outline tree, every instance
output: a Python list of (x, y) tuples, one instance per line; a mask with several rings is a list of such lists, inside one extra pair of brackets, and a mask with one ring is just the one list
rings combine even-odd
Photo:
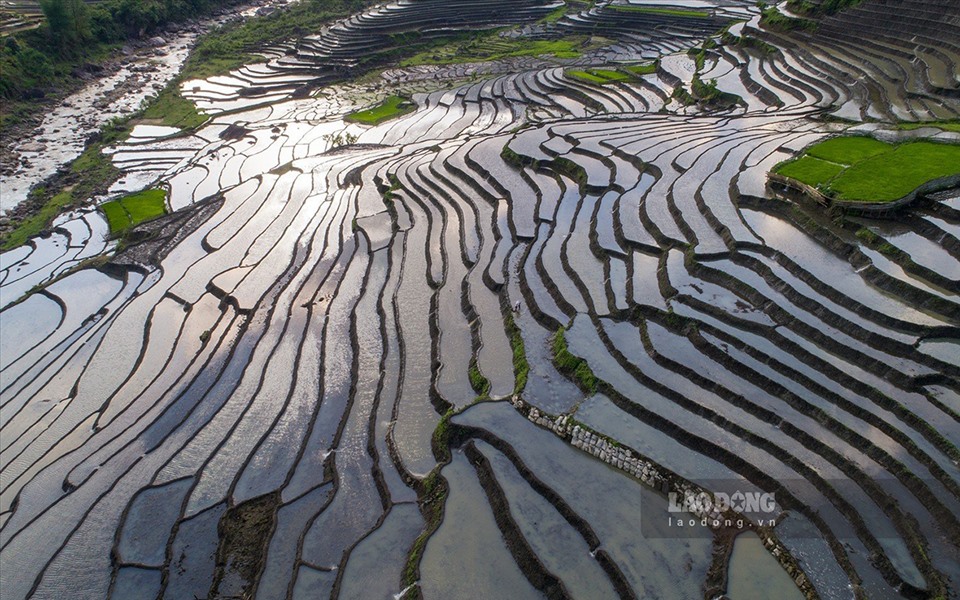
[(75, 46), (90, 38), (90, 20), (88, 8), (82, 0), (41, 0), (41, 8), (46, 19), (50, 34), (58, 46), (62, 48)]

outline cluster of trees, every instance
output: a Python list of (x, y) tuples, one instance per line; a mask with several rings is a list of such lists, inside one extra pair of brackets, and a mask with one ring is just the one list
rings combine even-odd
[(205, 13), (215, 8), (229, 4), (235, 0), (105, 0), (96, 4), (88, 4), (82, 0), (41, 0), (41, 7), (45, 16), (45, 23), (40, 28), (6, 37), (0, 45), (0, 98), (22, 100), (43, 95), (46, 89), (56, 85), (58, 77), (67, 77), (76, 65), (103, 51), (109, 45), (144, 36), (166, 24), (179, 21)]

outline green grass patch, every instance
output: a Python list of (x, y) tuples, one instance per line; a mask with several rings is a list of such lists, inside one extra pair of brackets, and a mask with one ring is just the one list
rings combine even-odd
[(960, 145), (920, 141), (902, 144), (889, 152), (868, 158), (848, 168), (830, 183), (829, 190), (840, 200), (867, 202), (888, 202), (905, 196), (926, 182), (960, 173)]
[(790, 17), (771, 7), (763, 10), (761, 14), (760, 25), (765, 28), (777, 31), (785, 31), (804, 30), (811, 31), (817, 29), (817, 22), (810, 19)]
[(369, 109), (359, 111), (352, 113), (345, 118), (345, 120), (370, 125), (375, 125), (413, 111), (417, 107), (409, 99), (399, 96), (391, 96), (378, 105)]
[(110, 228), (111, 234), (115, 236), (123, 233), (131, 227), (145, 221), (153, 219), (166, 214), (166, 191), (161, 189), (151, 189), (124, 197), (120, 199), (105, 203), (100, 207), (107, 218)]
[(845, 165), (852, 165), (864, 159), (890, 151), (894, 146), (869, 137), (861, 136), (842, 136), (829, 139), (819, 143), (807, 149), (805, 154), (824, 160)]
[(620, 71), (607, 69), (572, 69), (566, 71), (566, 75), (575, 79), (587, 82), (601, 85), (630, 80), (630, 76)]
[(825, 161), (811, 156), (804, 156), (797, 160), (786, 163), (775, 171), (786, 177), (790, 177), (813, 187), (818, 187), (827, 183), (845, 169), (843, 165)]
[(800, 158), (776, 166), (774, 172), (818, 188), (827, 196), (839, 201), (858, 202), (888, 202), (904, 197), (927, 182), (960, 173), (960, 145), (925, 141), (908, 142), (895, 146), (862, 136), (848, 136), (830, 139), (810, 147)]
[(652, 63), (639, 65), (634, 65), (622, 67), (622, 70), (638, 76), (643, 75), (652, 74), (656, 72), (658, 65), (656, 61)]
[(904, 130), (914, 130), (926, 127), (934, 127), (946, 131), (955, 132), (960, 133), (960, 120), (954, 120), (952, 121), (937, 121), (927, 122), (905, 123), (900, 123), (897, 125), (897, 129)]
[[(9, 234), (3, 245), (3, 249), (10, 249), (25, 244), (29, 238), (39, 234), (66, 208), (73, 205), (73, 197), (70, 191), (64, 191), (53, 196), (42, 206), (40, 210), (21, 222), (18, 227)], [(40, 194), (44, 192), (39, 189)]]
[(576, 356), (569, 352), (565, 338), (565, 330), (562, 326), (553, 337), (552, 347), (554, 362), (559, 371), (571, 377), (582, 390), (591, 394), (596, 393), (600, 381), (593, 372), (585, 360)]
[(158, 121), (167, 126), (176, 127), (184, 129), (195, 129), (204, 123), (208, 118), (199, 113), (194, 103), (182, 97), (176, 85), (172, 85), (165, 88), (143, 113), (142, 117), (145, 119)]
[(568, 10), (568, 5), (564, 3), (564, 5), (554, 10), (548, 14), (539, 21), (542, 23), (556, 23), (565, 16)]
[(617, 11), (649, 14), (687, 18), (709, 18), (712, 14), (707, 11), (697, 10), (658, 8), (628, 5), (621, 5), (613, 4), (606, 7), (609, 9)]

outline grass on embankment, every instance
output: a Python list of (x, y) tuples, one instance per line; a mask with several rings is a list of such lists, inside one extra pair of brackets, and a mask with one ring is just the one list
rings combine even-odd
[(118, 236), (135, 225), (162, 216), (166, 213), (166, 191), (162, 189), (150, 189), (123, 197), (117, 200), (105, 203), (100, 207), (107, 218), (112, 236)]
[(554, 364), (560, 372), (571, 377), (582, 390), (591, 394), (596, 393), (600, 381), (593, 372), (585, 360), (572, 354), (568, 349), (565, 337), (565, 328), (561, 327), (553, 336), (552, 347)]
[(960, 120), (954, 120), (952, 121), (937, 121), (908, 123), (898, 123), (897, 128), (901, 130), (914, 130), (926, 127), (931, 127), (940, 129), (946, 131), (960, 133)]
[(355, 122), (367, 125), (376, 125), (388, 120), (395, 118), (413, 111), (416, 109), (416, 105), (408, 99), (400, 96), (391, 96), (376, 106), (369, 109), (354, 112), (346, 116), (344, 119), (349, 122)]
[(830, 139), (812, 146), (799, 158), (776, 166), (774, 172), (817, 188), (834, 200), (856, 202), (890, 202), (906, 196), (924, 183), (960, 173), (960, 145), (920, 141), (893, 145), (862, 136), (847, 136)]

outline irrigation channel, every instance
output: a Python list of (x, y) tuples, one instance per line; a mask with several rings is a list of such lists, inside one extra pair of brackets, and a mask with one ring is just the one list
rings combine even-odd
[[(720, 0), (573, 6), (557, 21), (558, 0), (404, 0), (370, 9), (228, 75), (184, 83), (181, 91), (211, 117), (194, 133), (143, 128), (109, 151), (126, 179), (167, 188), (171, 215), (136, 227), (119, 248), (95, 209), (63, 215), (48, 234), (0, 255), (0, 462), (0, 586), (4, 598), (717, 598), (958, 598), (960, 587), (960, 193), (948, 191), (923, 199), (891, 221), (828, 215), (820, 206), (776, 198), (767, 186), (767, 171), (816, 141), (842, 132), (957, 142), (960, 135), (934, 126), (902, 131), (883, 123), (951, 120), (960, 116), (960, 6), (953, 0), (871, 0), (820, 21), (815, 31), (766, 29), (754, 1)], [(505, 56), (492, 61), (393, 68), (366, 82), (342, 82), (342, 75), (407, 31), (448, 33), (504, 25), (533, 40), (590, 34), (604, 41), (575, 58)], [(683, 492), (771, 494), (776, 503), (761, 516), (697, 505), (671, 512)], [(371, 127), (344, 118), (393, 94), (410, 95), (416, 110)], [(658, 61), (655, 71), (592, 82), (570, 71)], [(737, 100), (721, 108), (676, 99), (711, 81)], [(757, 522), (739, 537), (736, 525), (703, 526), (701, 518)], [(686, 53), (728, 26), (727, 35), (697, 56)], [(106, 252), (96, 268), (74, 268)], [(679, 532), (670, 519), (696, 522)]]

